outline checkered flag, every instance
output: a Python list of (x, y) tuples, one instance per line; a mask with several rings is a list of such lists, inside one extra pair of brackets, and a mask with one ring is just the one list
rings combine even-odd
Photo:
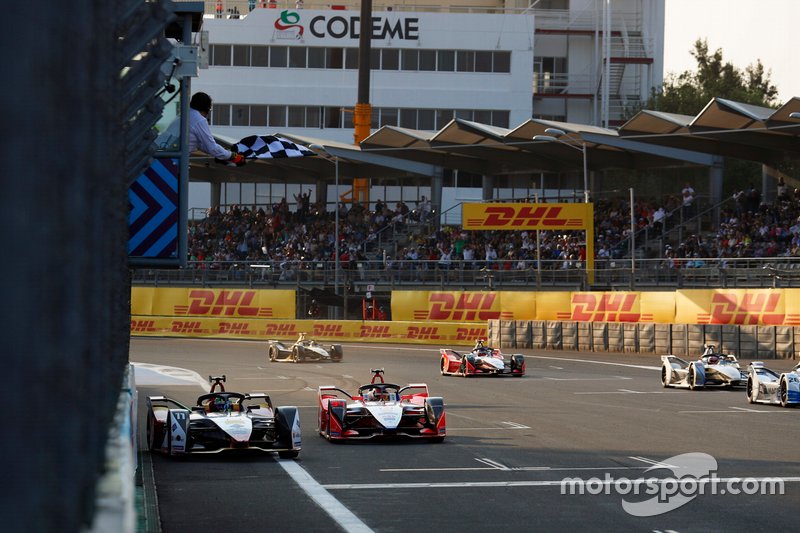
[(242, 139), (232, 147), (246, 159), (272, 159), (311, 156), (318, 155), (313, 151), (284, 138), (270, 135), (253, 135)]

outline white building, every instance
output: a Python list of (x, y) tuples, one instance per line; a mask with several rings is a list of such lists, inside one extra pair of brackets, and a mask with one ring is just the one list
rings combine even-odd
[[(385, 124), (435, 132), (455, 117), (505, 128), (513, 128), (531, 117), (611, 127), (622, 123), (630, 109), (648, 98), (652, 88), (661, 87), (663, 67), (664, 2), (660, 0), (538, 0), (529, 6), (508, 2), (458, 2), (461, 7), (373, 4), (370, 98), (373, 131)], [(305, 2), (304, 9), (280, 2), (272, 9), (267, 3), (239, 0), (208, 2), (202, 30), (208, 34), (203, 57), (209, 63), (192, 82), (192, 91), (205, 91), (213, 97), (212, 129), (216, 134), (236, 139), (256, 133), (284, 133), (353, 143), (353, 114), (358, 88), (359, 1), (324, 7)], [(532, 187), (530, 177), (506, 184), (510, 191), (497, 191), (496, 197), (515, 196), (521, 184), (526, 191)], [(252, 203), (242, 195), (226, 203)], [(459, 185), (480, 186), (473, 179)], [(375, 196), (391, 201), (388, 193)], [(448, 185), (457, 185), (457, 175)]]

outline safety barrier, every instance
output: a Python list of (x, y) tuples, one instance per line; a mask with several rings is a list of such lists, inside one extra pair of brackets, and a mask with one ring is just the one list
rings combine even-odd
[(689, 357), (702, 353), (705, 344), (715, 344), (721, 351), (749, 359), (800, 359), (800, 327), (790, 326), (725, 325), (713, 324), (671, 324), (592, 322), (489, 320), (488, 325), (488, 339), (491, 344), (502, 348), (559, 350), (591, 352), (667, 354)]

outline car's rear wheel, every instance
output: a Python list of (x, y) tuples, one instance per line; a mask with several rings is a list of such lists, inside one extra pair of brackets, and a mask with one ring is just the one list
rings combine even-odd
[(147, 424), (147, 438), (148, 448), (151, 452), (157, 449), (155, 432), (156, 434), (155, 426), (156, 420), (154, 415), (152, 411), (148, 411)]
[(440, 373), (444, 376), (449, 365), (448, 364), (447, 358), (443, 356), (440, 360)]
[(703, 387), (702, 385), (698, 385), (698, 373), (695, 365), (691, 365), (689, 368), (689, 374), (688, 378), (689, 382), (689, 388), (692, 390), (696, 390)]
[(286, 450), (282, 451), (279, 451), (278, 454), (280, 458), (290, 459), (291, 458), (297, 458), (299, 454), (299, 451), (295, 450)]
[(292, 351), (292, 361), (296, 363), (300, 362), (301, 359), (299, 351), (299, 348), (295, 346)]
[(661, 374), (661, 378), (662, 386), (666, 388), (668, 387), (669, 383), (669, 377), (668, 372), (666, 366), (662, 366)]
[(277, 358), (277, 348), (274, 346), (270, 346), (269, 351), (269, 359), (271, 362), (275, 362)]

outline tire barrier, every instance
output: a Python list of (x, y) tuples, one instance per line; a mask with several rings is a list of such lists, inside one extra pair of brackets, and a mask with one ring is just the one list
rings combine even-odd
[(682, 357), (691, 357), (702, 353), (705, 344), (714, 344), (722, 351), (748, 359), (800, 359), (800, 326), (713, 325), (695, 324), (667, 324), (599, 322), (535, 321), (515, 321), (489, 320), (488, 325), (488, 337), (493, 344), (502, 348), (559, 350), (568, 351), (657, 354), (672, 354)]

